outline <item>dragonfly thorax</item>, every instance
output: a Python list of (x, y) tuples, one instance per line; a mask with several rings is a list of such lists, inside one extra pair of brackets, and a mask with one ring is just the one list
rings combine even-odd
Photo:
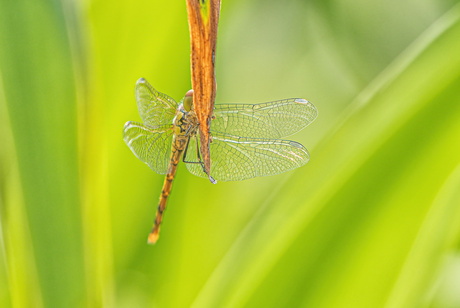
[(187, 137), (196, 135), (198, 128), (198, 120), (194, 110), (189, 110), (188, 112), (182, 102), (177, 108), (176, 115), (173, 121), (174, 127), (174, 131), (177, 136), (185, 136)]

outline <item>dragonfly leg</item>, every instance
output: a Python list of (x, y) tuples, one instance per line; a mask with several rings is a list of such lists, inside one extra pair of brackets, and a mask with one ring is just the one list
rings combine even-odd
[[(197, 156), (198, 161), (192, 162), (194, 161), (186, 161), (186, 158), (189, 146), (190, 139), (194, 137), (189, 137), (187, 141), (187, 142), (182, 159), (183, 162), (186, 163), (196, 164), (200, 164), (202, 168), (204, 173), (206, 174), (204, 164), (201, 159), (198, 142), (196, 142), (196, 146)], [(210, 181), (214, 184), (218, 183), (217, 182), (214, 178), (209, 175), (208, 176)]]
[(203, 162), (202, 162), (199, 149), (198, 142), (196, 142), (197, 150), (198, 161), (201, 163), (201, 167), (202, 167), (204, 173), (208, 175), (208, 177), (211, 182), (211, 183), (216, 184), (217, 182), (212, 176), (207, 173)]
[(203, 172), (207, 173), (206, 172), (204, 164), (201, 159), (199, 148), (198, 142), (196, 142), (196, 148), (197, 146), (196, 152), (197, 150), (197, 156), (198, 160), (202, 167), (203, 171)]
[(197, 155), (198, 161), (186, 161), (187, 152), (188, 152), (189, 145), (190, 139), (193, 137), (189, 137), (187, 141), (187, 142), (182, 159), (182, 160), (184, 163), (195, 164), (200, 164), (203, 168), (204, 171), (204, 165), (202, 161), (201, 160), (199, 152), (198, 143), (197, 144), (197, 151), (198, 157)]
[[(186, 134), (185, 132), (185, 136), (188, 136), (190, 130), (192, 126), (190, 125), (187, 129)], [(188, 143), (187, 141), (187, 145), (188, 147)], [(188, 140), (190, 140), (189, 138)]]
[(187, 152), (188, 152), (189, 145), (190, 139), (193, 137), (189, 137), (187, 140), (187, 143), (185, 148), (184, 153), (182, 157), (182, 161), (185, 163), (196, 164), (202, 164), (202, 162), (200, 161), (195, 162), (191, 161), (186, 161)]

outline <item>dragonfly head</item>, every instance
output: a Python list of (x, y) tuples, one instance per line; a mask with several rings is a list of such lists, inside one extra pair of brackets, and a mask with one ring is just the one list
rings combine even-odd
[(193, 102), (193, 91), (191, 88), (185, 95), (183, 102), (183, 104), (185, 111), (189, 112), (192, 108)]

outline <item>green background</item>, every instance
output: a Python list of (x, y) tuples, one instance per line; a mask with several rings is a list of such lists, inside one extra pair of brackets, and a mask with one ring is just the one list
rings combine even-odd
[(292, 137), (310, 149), (311, 161), (302, 168), (277, 176), (214, 185), (188, 173), (182, 164), (178, 169), (159, 241), (154, 247), (146, 244), (163, 180), (133, 155), (122, 139), (122, 127), (127, 120), (140, 121), (134, 98), (134, 84), (142, 76), (158, 90), (179, 100), (190, 87), (189, 38), (185, 1), (118, 1), (0, 0), (0, 307), (436, 307), (460, 307), (460, 3), (448, 0), (370, 1), (359, 0), (313, 1), (239, 0), (223, 1), (219, 26), (216, 72), (218, 89), (216, 103), (254, 103), (299, 96), (314, 102), (320, 113), (315, 123)]

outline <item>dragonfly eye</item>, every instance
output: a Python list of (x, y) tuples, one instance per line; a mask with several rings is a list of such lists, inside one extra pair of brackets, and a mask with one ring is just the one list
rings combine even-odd
[(184, 108), (187, 112), (191, 110), (193, 102), (193, 90), (191, 90), (187, 92), (184, 98), (183, 103)]

